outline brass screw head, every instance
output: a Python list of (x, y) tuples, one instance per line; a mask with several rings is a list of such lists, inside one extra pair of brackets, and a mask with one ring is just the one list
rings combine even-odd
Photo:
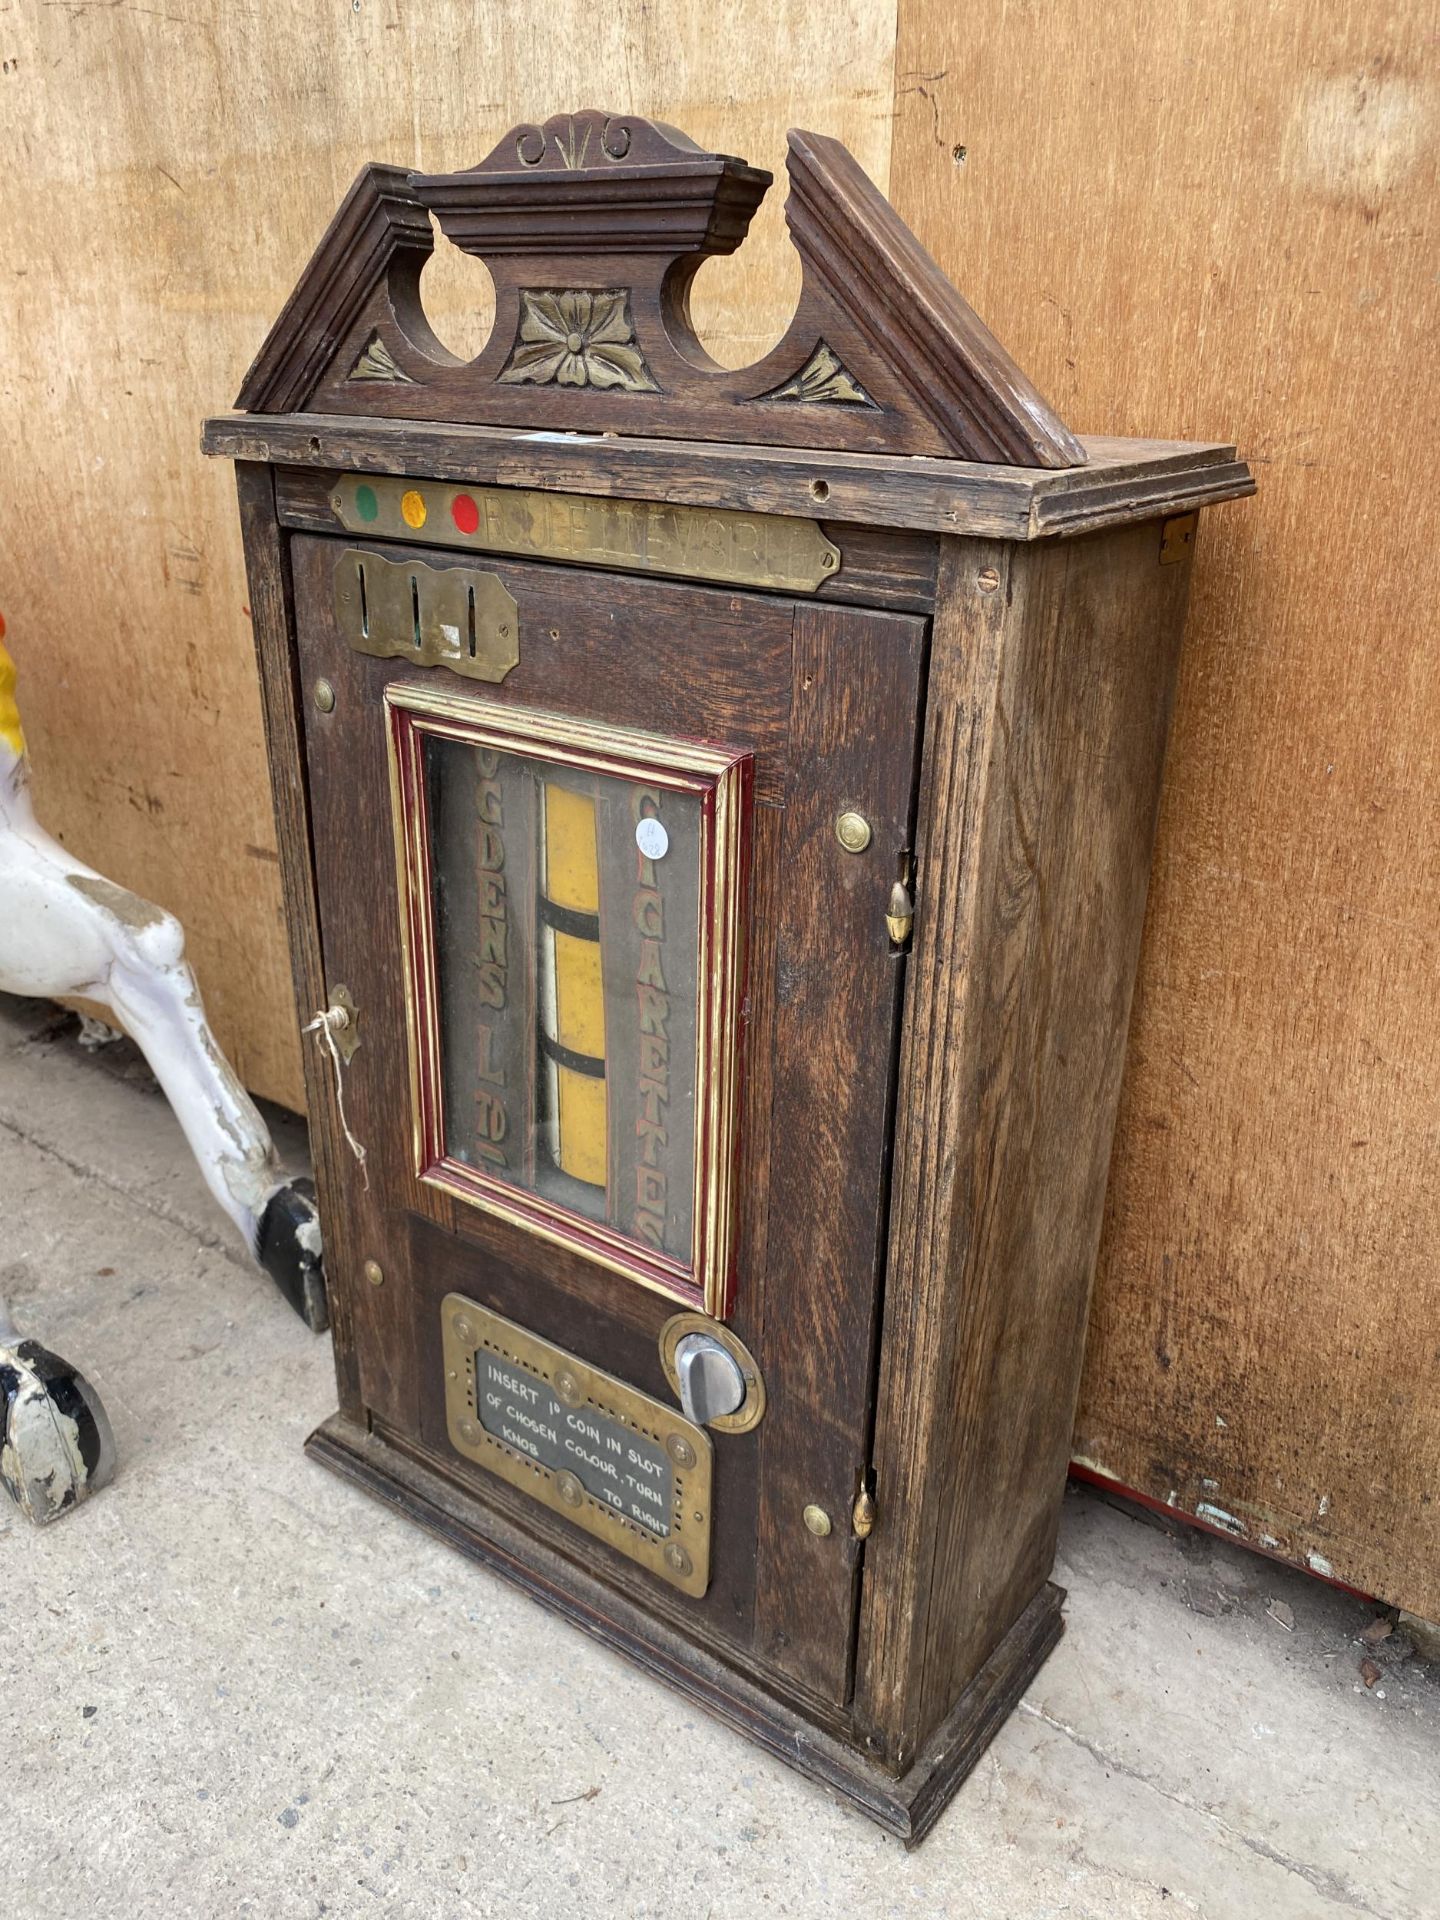
[(373, 1287), (378, 1287), (384, 1284), (384, 1271), (374, 1259), (364, 1261), (363, 1269), (364, 1277)]
[(328, 679), (321, 678), (316, 681), (313, 691), (314, 702), (317, 709), (324, 713), (332, 712), (336, 703), (335, 689)]
[(563, 1502), (569, 1507), (579, 1507), (583, 1500), (583, 1488), (577, 1477), (569, 1472), (561, 1472), (556, 1478), (556, 1490)]
[(838, 816), (835, 823), (836, 836), (840, 844), (848, 853), (859, 854), (866, 850), (871, 843), (873, 836), (871, 825), (859, 811), (847, 810)]
[(673, 1542), (664, 1547), (663, 1557), (668, 1567), (674, 1572), (683, 1577), (689, 1575), (693, 1569), (693, 1562), (687, 1550), (677, 1543)]
[(458, 1424), (458, 1432), (461, 1438), (466, 1444), (473, 1445), (478, 1444), (481, 1431), (476, 1421), (467, 1417), (461, 1419)]
[(694, 1468), (697, 1462), (697, 1456), (693, 1445), (684, 1435), (672, 1432), (666, 1438), (666, 1450), (674, 1464), (686, 1470)]
[(555, 1375), (553, 1384), (556, 1394), (565, 1404), (573, 1406), (578, 1405), (583, 1397), (578, 1379), (574, 1373), (567, 1368), (558, 1370)]
[(999, 571), (992, 567), (986, 567), (980, 571), (977, 577), (977, 583), (981, 590), (986, 593), (994, 592), (1000, 584)]
[(464, 1313), (454, 1315), (451, 1325), (456, 1336), (463, 1343), (473, 1343), (476, 1337), (476, 1331), (474, 1325)]
[(813, 1535), (822, 1538), (827, 1537), (832, 1532), (832, 1522), (828, 1513), (817, 1504), (810, 1504), (805, 1507), (803, 1514), (804, 1524)]

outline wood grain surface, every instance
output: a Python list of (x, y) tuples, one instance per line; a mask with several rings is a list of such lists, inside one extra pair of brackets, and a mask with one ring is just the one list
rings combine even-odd
[[(895, 1044), (905, 957), (893, 951), (882, 910), (910, 847), (925, 628), (918, 620), (802, 606), (796, 613), (791, 716), (793, 774), (787, 790), (781, 854), (785, 914), (774, 979), (776, 1084), (769, 1116), (771, 1203), (766, 1247), (763, 1352), (784, 1355), (786, 1395), (772, 1390), (759, 1434), (765, 1466), (755, 1562), (758, 1653), (806, 1681), (822, 1697), (848, 1699), (853, 1643), (853, 1579), (837, 1583), (831, 1570), (838, 1555), (857, 1574), (861, 1550), (848, 1522), (868, 1462), (874, 1353), (883, 1246)], [(857, 855), (837, 843), (835, 818), (847, 808), (858, 808), (873, 829), (873, 842)], [(833, 1518), (834, 1534), (820, 1539), (795, 1521), (814, 1502)]]
[[(1083, 464), (1084, 450), (922, 249), (848, 149), (833, 136), (790, 130), (784, 218), (802, 266), (802, 294), (784, 338), (767, 356), (732, 370), (709, 357), (689, 318), (689, 288), (705, 259), (733, 254), (774, 177), (738, 157), (701, 151), (688, 137), (648, 119), (587, 109), (512, 128), (479, 165), (433, 175), (372, 163), (358, 173), (243, 382), (235, 404), (245, 414), (302, 411), (696, 439), (939, 455), (1049, 468)], [(494, 286), (495, 327), (479, 356), (453, 355), (429, 326), (418, 287), (432, 248), (430, 216), (449, 240), (485, 265)]]
[(903, 1770), (1050, 1574), (1140, 939), (1190, 566), (1163, 562), (1161, 526), (1154, 522), (1064, 543), (944, 542), (933, 630), (917, 834), (916, 930), (905, 1000), (874, 1458), (877, 1502), (885, 1519), (867, 1548), (856, 1708), (869, 1745)]
[[(1272, 8), (1199, 0), (1163, 22), (1142, 5), (956, 8), (913, 0), (902, 9), (892, 194), (900, 211), (1075, 429), (1235, 439), (1261, 481), (1256, 502), (1204, 517), (1075, 1449), (1096, 1468), (1262, 1547), (1440, 1617), (1440, 1382), (1435, 988), (1440, 714), (1437, 545), (1424, 531), (1436, 421), (1434, 253), (1436, 73), (1430, 8), (1293, 0)], [(1014, 111), (1017, 75), (1044, 115)]]
[[(233, 484), (221, 464), (198, 457), (198, 422), (229, 400), (356, 171), (371, 158), (440, 171), (475, 163), (515, 122), (586, 104), (652, 113), (709, 144), (782, 172), (787, 127), (807, 124), (842, 138), (883, 190), (889, 175), (896, 0), (852, 0), (839, 16), (789, 0), (738, 0), (721, 14), (692, 0), (660, 9), (632, 0), (600, 8), (562, 0), (549, 7), (301, 3), (255, 9), (29, 7), (4, 15), (0, 73), (10, 186), (0, 210), (0, 332), (8, 344), (0, 401), (0, 485), (6, 502), (0, 590), (34, 762), (41, 815), (78, 855), (180, 914), (217, 1035), (248, 1087), (298, 1106), (304, 1100)], [(726, 365), (758, 358), (782, 334), (800, 284), (774, 191), (738, 257), (705, 263), (692, 305), (705, 344)], [(422, 285), (428, 313), (448, 346), (473, 353), (489, 331), (491, 288), (483, 267), (442, 243)]]
[[(525, 641), (504, 682), (462, 690), (479, 712), (546, 710), (687, 740), (705, 739), (754, 757), (755, 818), (743, 884), (745, 951), (736, 1301), (728, 1323), (755, 1357), (768, 1391), (765, 1418), (754, 1433), (718, 1436), (712, 1579), (702, 1601), (678, 1601), (608, 1548), (598, 1555), (608, 1574), (706, 1643), (722, 1643), (831, 1726), (846, 1723), (859, 1549), (848, 1520), (867, 1462), (902, 957), (893, 952), (884, 912), (911, 831), (927, 619), (506, 558), (495, 561)], [(343, 1393), (404, 1447), (421, 1447), (457, 1472), (446, 1424), (440, 1334), (442, 1297), (457, 1290), (667, 1401), (658, 1336), (678, 1303), (457, 1197), (437, 1216), (416, 1170), (407, 1087), (406, 1003), (382, 694), (389, 686), (434, 682), (434, 669), (356, 651), (334, 615), (333, 571), (351, 538), (288, 538), (299, 665), (288, 691), (298, 698), (306, 777), (283, 783), (287, 821), (304, 789), (313, 840), (314, 896), (301, 837), (287, 832), (285, 876), (301, 896), (301, 929), (318, 913), (326, 983), (345, 982), (359, 1011), (360, 1044), (344, 1075), (346, 1120), (367, 1153), (363, 1168), (346, 1149), (331, 1088), (320, 1073), (311, 1088), (328, 1154), (330, 1214), (343, 1226), (326, 1267), (340, 1335)], [(859, 854), (841, 847), (834, 821), (848, 807), (863, 812), (874, 838)], [(534, 1501), (519, 1492), (499, 1503), (574, 1549), (568, 1523), (536, 1521)], [(277, 534), (258, 539), (254, 579), (269, 582)], [(481, 1503), (496, 1497), (493, 1475), (462, 1466)], [(822, 1504), (834, 1525), (822, 1538), (803, 1523), (807, 1505)], [(391, 543), (387, 551), (417, 561), (437, 551)], [(318, 707), (313, 692), (323, 678), (334, 700)], [(324, 992), (308, 973), (305, 1005)]]
[(1059, 471), (893, 456), (614, 436), (539, 437), (519, 429), (300, 415), (207, 418), (201, 439), (205, 452), (224, 458), (452, 479), (804, 516), (823, 521), (846, 516), (873, 526), (1032, 540), (1197, 509), (1253, 493), (1254, 479), (1231, 445), (1089, 437), (1086, 465)]

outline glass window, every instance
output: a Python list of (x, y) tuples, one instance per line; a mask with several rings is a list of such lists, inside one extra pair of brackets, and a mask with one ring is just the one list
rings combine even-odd
[[(462, 723), (454, 696), (430, 697), (445, 714), (426, 719), (420, 693), (390, 689), (410, 898), (412, 995), (420, 1045), (421, 1173), (685, 1298), (703, 1298), (714, 1311), (727, 1252), (733, 1099), (739, 760), (712, 750), (478, 707), (475, 727)], [(509, 737), (527, 726), (546, 740)]]
[(544, 762), (529, 756), (431, 736), (424, 743), (446, 1155), (612, 1228), (688, 1266), (693, 1250), (701, 806), (699, 796)]

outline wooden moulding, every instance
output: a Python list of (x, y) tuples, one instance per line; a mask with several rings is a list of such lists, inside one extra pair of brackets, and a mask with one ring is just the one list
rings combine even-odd
[(1254, 493), (1254, 478), (1231, 444), (1087, 438), (1087, 465), (1059, 472), (944, 460), (700, 442), (689, 444), (615, 436), (302, 414), (212, 418), (205, 423), (201, 449), (211, 455), (287, 466), (422, 476), (439, 480), (564, 491), (855, 522), (877, 527), (1028, 541), (1183, 513)]
[(337, 1413), (312, 1434), (306, 1446), (311, 1457), (422, 1526), (737, 1730), (913, 1847), (924, 1838), (998, 1730), (1061, 1635), (1063, 1590), (1046, 1583), (1010, 1627), (901, 1779), (777, 1701), (773, 1693), (660, 1623), (647, 1611), (498, 1514), (465, 1497), (444, 1476)]
[[(727, 371), (710, 358), (689, 321), (689, 287), (702, 261), (738, 247), (772, 176), (730, 156), (705, 153), (677, 131), (646, 120), (589, 110), (512, 130), (477, 167), (440, 177), (369, 165), (355, 181), (243, 382), (236, 405), (248, 413), (313, 412), (547, 427), (948, 457), (1056, 470), (1084, 466), (1088, 453), (953, 287), (840, 142), (798, 130), (789, 134), (787, 223), (803, 267), (801, 300), (783, 341), (752, 367)], [(418, 279), (432, 245), (430, 212), (456, 246), (485, 260), (497, 289), (495, 326), (482, 353), (465, 363), (438, 341), (424, 314)]]

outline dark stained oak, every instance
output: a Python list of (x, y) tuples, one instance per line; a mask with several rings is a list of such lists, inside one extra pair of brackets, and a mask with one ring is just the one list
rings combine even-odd
[[(899, 856), (909, 843), (926, 620), (887, 611), (812, 607), (785, 598), (496, 557), (490, 563), (519, 608), (520, 662), (499, 685), (456, 687), (484, 708), (541, 707), (752, 752), (755, 807), (748, 864), (737, 1299), (729, 1321), (760, 1357), (772, 1410), (755, 1434), (721, 1438), (712, 1592), (688, 1608), (693, 1632), (741, 1637), (748, 1655), (824, 1714), (846, 1705), (858, 1556), (847, 1518), (867, 1457), (874, 1320), (900, 974), (883, 919)], [(355, 652), (336, 627), (331, 586), (337, 556), (375, 543), (301, 533), (290, 539), (315, 841), (315, 881), (332, 979), (343, 979), (360, 1005), (362, 1043), (345, 1075), (346, 1117), (368, 1153), (364, 1170), (342, 1157), (343, 1203), (359, 1255), (384, 1269), (384, 1285), (352, 1288), (351, 1309), (363, 1402), (371, 1417), (439, 1454), (448, 1453), (440, 1372), (439, 1308), (446, 1291), (460, 1291), (651, 1392), (670, 1397), (658, 1360), (658, 1332), (678, 1305), (418, 1180), (411, 1160), (402, 956), (381, 697), (387, 685), (432, 682), (433, 670)], [(860, 857), (840, 847), (833, 822), (855, 805), (873, 821), (875, 843)], [(820, 1541), (800, 1521), (811, 1500), (834, 1512), (835, 1532)], [(453, 552), (386, 542), (386, 552), (446, 562)], [(480, 1497), (507, 1500), (480, 1469), (461, 1469)], [(322, 677), (336, 690), (333, 711), (318, 711), (312, 691)], [(800, 1584), (810, 1601), (798, 1620), (788, 1598)], [(612, 1576), (634, 1584), (618, 1557)], [(728, 1590), (740, 1568), (745, 1594)]]
[(876, 1478), (892, 1499), (892, 1523), (876, 1536), (864, 1605), (859, 1710), (902, 1767), (943, 1716), (1011, 1618), (1046, 1580), (1052, 1560), (1138, 953), (1190, 564), (1161, 565), (1155, 526), (1031, 549), (955, 541), (944, 555), (931, 664), (918, 851), (917, 929), (907, 993), (877, 1427)]
[[(236, 465), (236, 482), (287, 924), (296, 1014), (302, 1024), (328, 1003), (314, 875), (308, 764), (304, 750), (303, 701), (295, 643), (295, 617), (289, 543), (277, 524), (273, 472), (266, 466), (241, 462)], [(351, 1315), (358, 1267), (352, 1224), (344, 1203), (344, 1168), (338, 1159), (333, 1087), (318, 1049), (307, 1047), (303, 1053), (307, 1106), (311, 1121), (311, 1154), (325, 1236), (326, 1279), (341, 1412), (357, 1418), (363, 1405)]]
[[(849, 1683), (854, 1584), (832, 1578), (837, 1554), (858, 1572), (861, 1551), (848, 1519), (868, 1463), (870, 1388), (884, 1213), (895, 1032), (905, 959), (893, 951), (883, 915), (892, 885), (910, 848), (914, 781), (913, 753), (925, 633), (920, 621), (802, 607), (795, 618), (792, 774), (787, 789), (781, 857), (782, 914), (774, 990), (776, 1085), (769, 1121), (772, 1201), (766, 1253), (764, 1348), (787, 1353), (786, 1395), (773, 1397), (760, 1431), (765, 1463), (756, 1553), (757, 1653), (807, 1681), (820, 1696), (844, 1700)], [(848, 807), (861, 811), (875, 835), (862, 854), (846, 853), (836, 841), (835, 820)], [(818, 1539), (800, 1521), (811, 1502), (832, 1516), (835, 1533)]]
[[(683, 135), (640, 118), (587, 111), (512, 130), (476, 168), (433, 177), (373, 164), (361, 171), (244, 381), (236, 404), (248, 413), (323, 412), (522, 425), (951, 456), (1046, 468), (1083, 466), (1087, 453), (943, 275), (840, 142), (796, 130), (789, 136), (787, 222), (803, 268), (801, 300), (785, 338), (755, 366), (730, 372), (712, 362), (689, 323), (689, 285), (702, 261), (737, 247), (772, 177), (730, 156), (704, 153)], [(458, 360), (432, 333), (418, 287), (430, 240), (427, 210), (458, 247), (485, 260), (496, 287), (496, 319), (489, 342), (472, 362)]]
[(506, 428), (298, 414), (280, 417), (218, 417), (205, 422), (203, 451), (239, 460), (577, 492), (862, 523), (869, 526), (1023, 540), (1088, 533), (1102, 527), (1184, 513), (1254, 493), (1253, 476), (1232, 445), (1094, 438), (1087, 440), (1088, 465), (1059, 472), (944, 460), (701, 442), (687, 444), (566, 432), (542, 435)]
[[(340, 1410), (310, 1441), (313, 1455), (640, 1664), (912, 1845), (925, 1834), (1056, 1641), (1062, 1596), (1049, 1580), (1127, 1033), (1198, 509), (1253, 490), (1230, 446), (1072, 438), (835, 142), (792, 134), (788, 217), (805, 275), (793, 328), (757, 368), (715, 368), (690, 331), (685, 293), (697, 262), (740, 245), (767, 177), (651, 121), (586, 112), (515, 130), (480, 166), (449, 176), (362, 173), (245, 380), (242, 417), (207, 422), (204, 448), (236, 459), (300, 1017), (308, 1020), (342, 981), (362, 1010), (343, 1116), (318, 1048), (306, 1056), (332, 1295)], [(602, 1234), (550, 1238), (475, 1202), (474, 1164), (452, 1192), (420, 1177), (413, 1089), (404, 940), (395, 840), (384, 693), (409, 686), (454, 694), (470, 717), (616, 728), (650, 736), (643, 780), (700, 743), (743, 764), (738, 957), (721, 1005), (734, 1015), (733, 1268), (709, 1297), (764, 1378), (766, 1412), (748, 1433), (715, 1432), (710, 1585), (692, 1598), (451, 1446), (440, 1303), (459, 1292), (669, 1406), (660, 1334), (681, 1301), (615, 1269)], [(417, 776), (404, 804), (435, 810), (456, 926), (445, 1004), (472, 1014), (444, 1037), (473, 1120), (513, 1070), (528, 1131), (540, 1029), (508, 1028), (496, 1061), (482, 1008), (539, 1005), (538, 787), (510, 786), (511, 825), (483, 812), (478, 756), (455, 797)], [(814, 522), (838, 551), (807, 594), (804, 571), (715, 584), (642, 571), (590, 546), (596, 503), (632, 500)], [(471, 568), (515, 620), (499, 682), (457, 675), (414, 599), (376, 658), (366, 609), (336, 613), (336, 560), (357, 549), (386, 568)], [(392, 490), (385, 537), (347, 531), (333, 505), (349, 475), (584, 496), (585, 506), (509, 501), (528, 547), (548, 528), (563, 556), (490, 552), (458, 519), (428, 546)], [(466, 365), (430, 337), (417, 295), (432, 213), (496, 278), (496, 333)], [(645, 881), (629, 838), (643, 801), (631, 760), (629, 814), (596, 812), (598, 910), (568, 931), (630, 953)], [(605, 1056), (606, 1146), (591, 1213), (613, 1223), (626, 1141), (660, 1139), (639, 1082), (612, 1081)], [(483, 877), (504, 871), (525, 920), (517, 1000), (495, 999)], [(811, 528), (704, 522), (723, 557), (818, 548)], [(675, 531), (643, 550), (656, 567), (691, 562)], [(836, 832), (847, 812), (869, 824), (856, 852)]]

